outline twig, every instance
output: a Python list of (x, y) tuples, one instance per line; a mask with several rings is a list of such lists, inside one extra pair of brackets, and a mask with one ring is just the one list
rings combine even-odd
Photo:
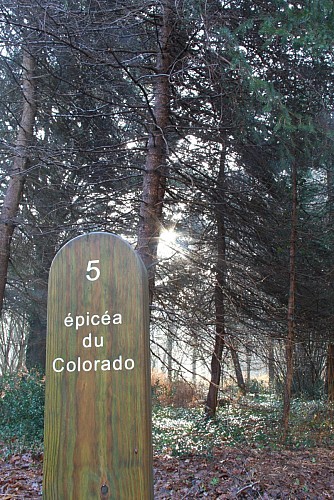
[(237, 496), (246, 490), (250, 488), (252, 488), (256, 485), (259, 484), (259, 481), (257, 481), (255, 482), (250, 484), (243, 487), (238, 491), (237, 490), (236, 496)]

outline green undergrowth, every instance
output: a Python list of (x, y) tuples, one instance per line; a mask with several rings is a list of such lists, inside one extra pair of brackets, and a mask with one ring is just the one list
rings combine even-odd
[(321, 400), (315, 401), (293, 400), (291, 403), (290, 426), (290, 432), (286, 444), (293, 448), (331, 447), (334, 445), (334, 408), (333, 404), (329, 405), (328, 403)]
[[(248, 446), (263, 449), (276, 449), (282, 447), (282, 403), (274, 396), (267, 394), (255, 398), (248, 397), (237, 400), (228, 400), (222, 403), (214, 420), (205, 418), (203, 406), (187, 407), (180, 407), (170, 404), (153, 404), (153, 443), (155, 453), (177, 456), (198, 455), (209, 457), (213, 455), (216, 449), (225, 446)], [(42, 451), (44, 402), (44, 379), (36, 372), (4, 377), (0, 378), (0, 443), (2, 450), (9, 454), (26, 451)], [(291, 404), (290, 430), (288, 438), (284, 445), (292, 449), (311, 448), (315, 446), (334, 446), (334, 407), (330, 407), (323, 401), (293, 400)]]
[(153, 440), (155, 450), (160, 453), (169, 453), (176, 456), (195, 454), (208, 456), (213, 455), (215, 448), (223, 446), (233, 446), (248, 445), (263, 448), (269, 446), (273, 448), (277, 445), (280, 427), (279, 414), (279, 406), (274, 403), (269, 408), (267, 404), (263, 405), (258, 404), (255, 406), (246, 401), (242, 404), (228, 404), (218, 410), (215, 420), (206, 418), (202, 408), (194, 408), (188, 409), (168, 407), (153, 407)]
[(216, 449), (222, 446), (247, 446), (271, 450), (287, 446), (292, 449), (311, 448), (317, 446), (334, 446), (333, 408), (329, 408), (325, 402), (319, 401), (312, 401), (294, 400), (291, 405), (290, 430), (287, 441), (282, 444), (282, 403), (273, 397), (268, 396), (255, 401), (248, 398), (226, 404), (220, 408), (214, 420), (205, 418), (202, 408), (179, 408), (155, 406), (153, 410), (153, 438), (154, 448), (157, 453), (166, 453), (176, 456), (183, 456), (195, 454), (203, 455), (210, 457)]
[(28, 451), (38, 451), (42, 449), (44, 417), (44, 381), (38, 372), (24, 373), (5, 376), (0, 379), (0, 440), (4, 445), (8, 453)]

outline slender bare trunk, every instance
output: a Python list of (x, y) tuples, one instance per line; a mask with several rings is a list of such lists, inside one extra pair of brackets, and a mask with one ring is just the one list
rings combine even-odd
[(230, 347), (230, 351), (233, 363), (236, 376), (237, 383), (239, 390), (239, 391), (244, 397), (246, 394), (246, 388), (239, 358), (238, 352), (232, 343)]
[[(326, 384), (328, 401), (332, 403), (334, 400), (334, 344), (329, 341), (327, 349)], [(329, 214), (328, 219), (329, 230), (333, 232), (334, 212), (334, 194), (333, 173), (330, 166), (327, 172), (327, 187), (328, 209)], [(330, 285), (334, 285), (331, 282)]]
[(192, 382), (195, 386), (196, 385), (197, 379), (197, 358), (198, 354), (197, 350), (197, 346), (194, 345), (192, 348)]
[(168, 153), (167, 140), (167, 131), (170, 115), (170, 86), (169, 75), (171, 63), (170, 48), (171, 33), (173, 28), (173, 4), (172, 0), (166, 0), (163, 4), (162, 27), (161, 25), (158, 46), (158, 52), (156, 68), (156, 75), (154, 79), (154, 105), (153, 114), (154, 120), (151, 126), (147, 148), (146, 162), (143, 179), (142, 199), (140, 209), (140, 218), (138, 232), (138, 240), (137, 249), (148, 271), (150, 290), (150, 298), (152, 303), (157, 256), (157, 249), (161, 226), (163, 204), (166, 186), (167, 170), (166, 162)]
[(286, 375), (284, 391), (283, 424), (283, 439), (285, 440), (288, 433), (290, 409), (293, 375), (293, 361), (295, 337), (295, 312), (296, 300), (295, 296), (296, 292), (296, 254), (297, 232), (297, 174), (297, 168), (296, 161), (294, 160), (291, 167), (292, 193), (291, 222), (290, 244), (289, 265), (289, 293), (287, 319), (288, 327), (288, 332), (285, 345), (286, 361)]
[(36, 112), (34, 74), (35, 63), (34, 58), (26, 49), (23, 49), (23, 66), (22, 81), (23, 103), (22, 113), (17, 136), (13, 161), (10, 173), (10, 178), (2, 206), (0, 218), (0, 311), (2, 311), (5, 291), (10, 253), (10, 246), (12, 237), (16, 223), (16, 218), (22, 196), (25, 177), (25, 172), (29, 156), (29, 148), (33, 135), (33, 128)]
[(247, 367), (246, 384), (247, 388), (249, 388), (250, 387), (251, 377), (252, 356), (252, 352), (250, 348), (247, 345), (246, 360)]
[(215, 340), (214, 349), (211, 360), (211, 376), (209, 389), (206, 401), (205, 411), (207, 416), (211, 418), (215, 416), (218, 402), (218, 396), (221, 377), (221, 365), (223, 349), (225, 344), (225, 304), (224, 291), (226, 283), (226, 263), (225, 218), (224, 210), (225, 208), (225, 155), (226, 157), (225, 145), (223, 145), (221, 154), (219, 174), (217, 180), (217, 205), (216, 210), (217, 232), (217, 259), (216, 274), (215, 297)]
[(269, 386), (271, 389), (274, 388), (275, 382), (275, 368), (274, 347), (274, 341), (272, 337), (269, 338), (268, 353), (268, 370)]
[(168, 331), (167, 336), (167, 350), (166, 348), (167, 354), (167, 367), (168, 381), (171, 383), (173, 379), (173, 356), (174, 336), (174, 332), (170, 331)]
[(334, 346), (333, 342), (328, 344), (327, 353), (327, 364), (326, 368), (327, 370), (326, 377), (327, 393), (328, 401), (332, 403), (333, 401), (334, 403)]

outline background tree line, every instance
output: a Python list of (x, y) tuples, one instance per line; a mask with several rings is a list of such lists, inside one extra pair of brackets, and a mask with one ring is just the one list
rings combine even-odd
[[(326, 387), (330, 400), (334, 400), (333, 275), (333, 49), (334, 13), (331, 1), (218, 1), (56, 0), (50, 1), (0, 0), (1, 43), (0, 62), (1, 149), (0, 156), (2, 204), (0, 226), (0, 303), (2, 307), (2, 373), (24, 362), (23, 350), (27, 342), (26, 366), (44, 365), (48, 269), (57, 250), (72, 237), (93, 230), (111, 231), (127, 238), (137, 249), (149, 272), (152, 312), (152, 331), (161, 330), (168, 341), (164, 348), (191, 346), (195, 359), (203, 359), (210, 365), (211, 379), (206, 402), (207, 415), (215, 415), (225, 353), (230, 355), (240, 391), (248, 390), (240, 365), (239, 352), (255, 353), (269, 364), (270, 382), (284, 394), (286, 430), (292, 393), (313, 396)], [(173, 229), (177, 238), (173, 252), (164, 257), (158, 254), (159, 237), (165, 229)]]

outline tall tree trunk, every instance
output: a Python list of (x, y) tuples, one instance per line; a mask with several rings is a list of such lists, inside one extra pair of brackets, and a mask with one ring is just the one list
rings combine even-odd
[(139, 225), (137, 250), (143, 261), (148, 271), (150, 294), (150, 302), (152, 302), (153, 296), (158, 244), (161, 226), (163, 204), (166, 186), (167, 170), (166, 162), (168, 153), (167, 140), (167, 133), (170, 117), (170, 86), (169, 75), (171, 64), (170, 44), (173, 25), (173, 0), (165, 0), (163, 4), (162, 23), (160, 30), (158, 44), (158, 52), (156, 68), (156, 75), (154, 79), (154, 105), (153, 114), (154, 120), (151, 126), (148, 142), (145, 169), (143, 173), (143, 183)]
[(297, 232), (297, 222), (298, 218), (297, 209), (297, 168), (296, 161), (293, 160), (291, 168), (292, 199), (291, 214), (290, 252), (289, 255), (289, 293), (287, 319), (288, 331), (285, 344), (286, 366), (286, 377), (284, 391), (283, 422), (283, 439), (285, 440), (288, 433), (290, 410), (293, 376), (293, 361), (295, 337), (295, 312), (296, 300), (295, 296), (296, 292), (296, 254)]
[(225, 216), (224, 212), (225, 208), (225, 166), (226, 154), (225, 145), (222, 145), (222, 149), (220, 161), (220, 166), (217, 181), (217, 201), (216, 210), (217, 232), (217, 259), (216, 274), (215, 297), (215, 340), (214, 349), (211, 360), (211, 375), (210, 384), (206, 401), (205, 412), (208, 417), (212, 418), (215, 416), (218, 402), (218, 395), (221, 377), (221, 366), (223, 349), (225, 344), (225, 304), (224, 291), (226, 283), (226, 249)]
[(35, 90), (34, 78), (35, 62), (34, 58), (30, 52), (25, 48), (23, 49), (22, 76), (22, 83), (23, 103), (21, 119), (19, 125), (10, 177), (3, 203), (0, 218), (0, 312), (2, 311), (7, 277), (11, 241), (15, 227), (15, 221), (22, 196), (25, 177), (25, 172), (29, 158), (29, 149), (33, 136), (33, 129), (36, 113)]
[[(327, 370), (326, 375), (326, 383), (328, 402), (334, 402), (334, 346), (333, 342), (329, 342), (327, 350), (327, 362), (326, 366)], [(328, 210), (328, 222), (329, 230), (333, 232), (334, 212), (334, 194), (333, 173), (331, 169), (331, 164), (327, 171), (327, 188)], [(330, 285), (334, 285), (331, 282)]]
[(330, 342), (328, 345), (327, 350), (327, 361), (326, 372), (327, 370), (326, 376), (327, 395), (329, 403), (334, 401), (334, 344)]

